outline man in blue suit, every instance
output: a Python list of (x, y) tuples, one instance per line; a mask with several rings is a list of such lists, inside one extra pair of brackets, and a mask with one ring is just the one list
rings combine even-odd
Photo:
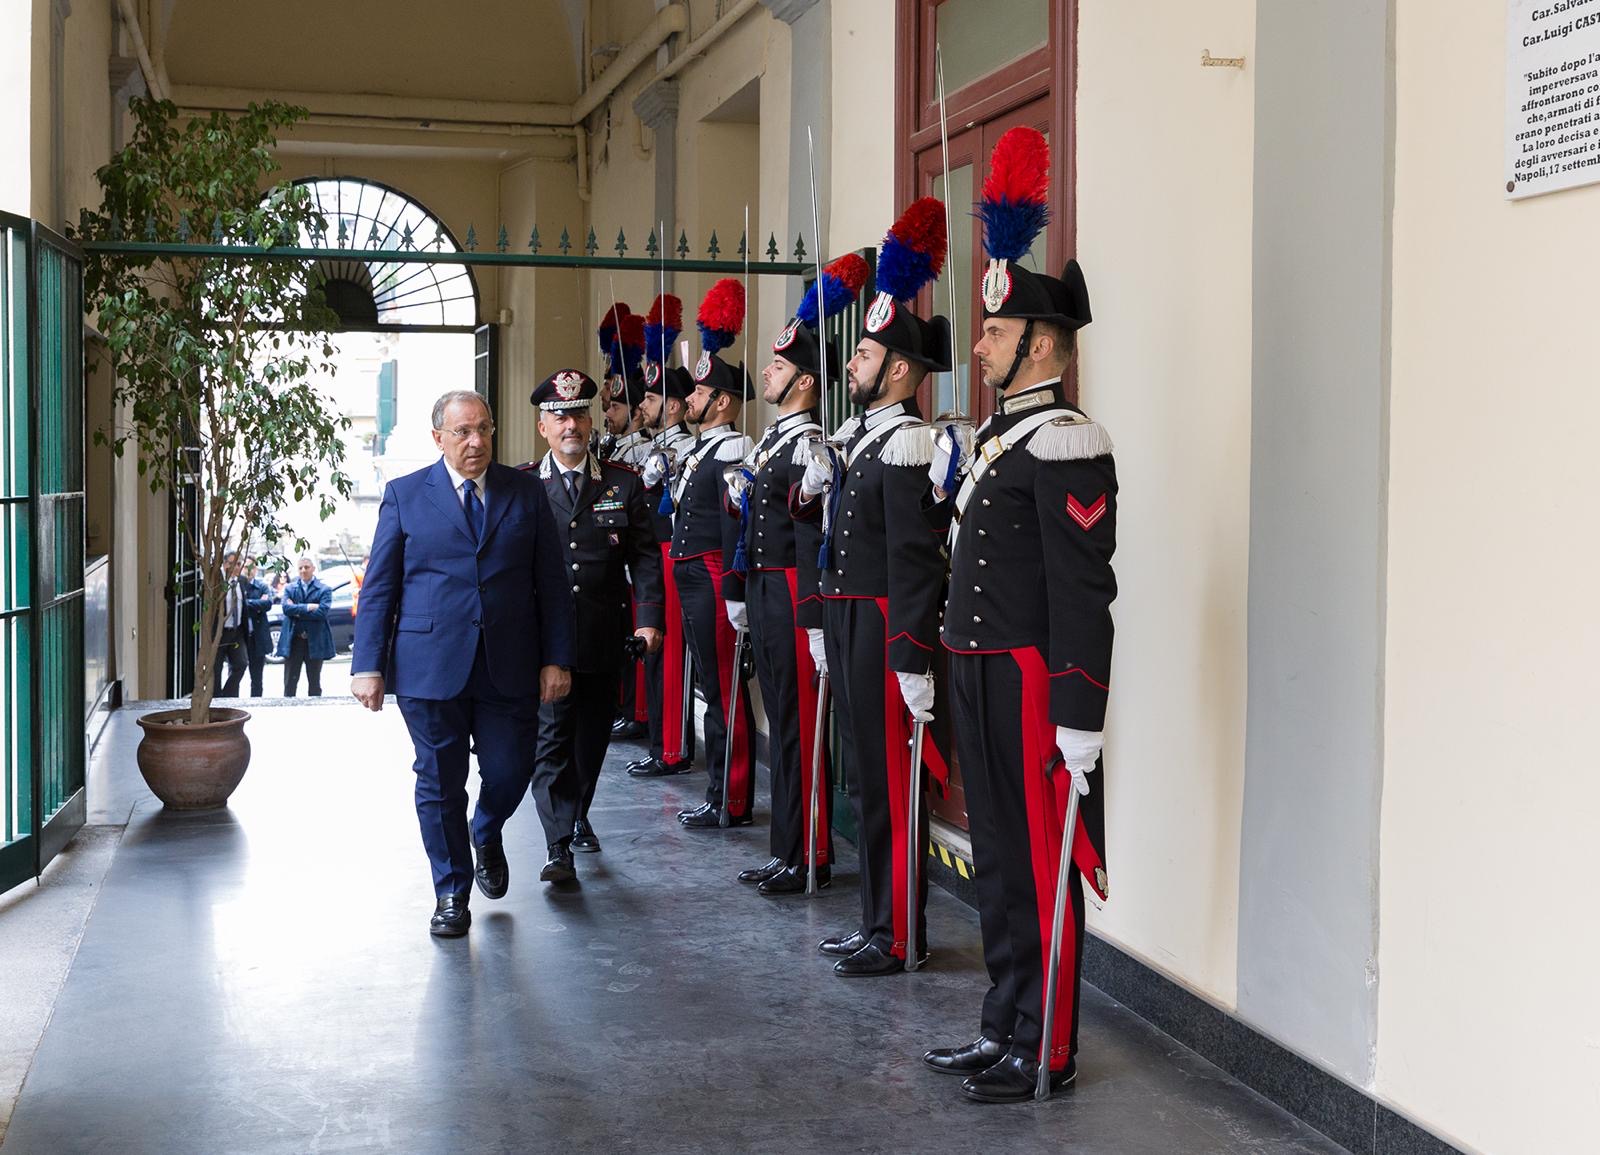
[(304, 669), (307, 676), (309, 696), (321, 697), (321, 672), (324, 661), (334, 658), (336, 651), (328, 620), (334, 591), (315, 576), (316, 567), (312, 557), (302, 556), (297, 563), (298, 579), (287, 584), (282, 594), (281, 605), (283, 617), (276, 654), (284, 659), (284, 697), (292, 698), (297, 695), (300, 672)]
[[(574, 657), (574, 608), (562, 545), (539, 478), (492, 461), (494, 422), (488, 405), (476, 392), (452, 391), (434, 403), (433, 437), (443, 456), (436, 464), (388, 483), (362, 588), (353, 652), (352, 694), (370, 709), (381, 710), (386, 690), (394, 693), (415, 746), (416, 804), (424, 844), (432, 867), (436, 901), (429, 932), (442, 938), (464, 935), (471, 923), (467, 902), (473, 880), (489, 899), (506, 893), (509, 872), (501, 841), (502, 827), (529, 788), (537, 737), (539, 704), (566, 696)], [(469, 835), (466, 787), (469, 749), (477, 754), (481, 788)]]

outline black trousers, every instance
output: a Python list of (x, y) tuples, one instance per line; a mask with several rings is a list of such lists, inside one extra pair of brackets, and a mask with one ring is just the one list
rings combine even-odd
[[(488, 677), (481, 644), (465, 689), (454, 699), (438, 700), (396, 696), (415, 748), (415, 803), (424, 847), (428, 853), (436, 895), (469, 891), (474, 877), (472, 846), (499, 843), (504, 824), (514, 813), (529, 785), (538, 723), (537, 695), (506, 697)], [(466, 786), (470, 753), (476, 753), (480, 782), (477, 804), (468, 830)]]
[(650, 754), (655, 758), (673, 764), (686, 764), (693, 761), (696, 737), (694, 725), (683, 726), (683, 700), (686, 695), (692, 705), (694, 689), (692, 673), (685, 679), (684, 620), (668, 544), (662, 543), (663, 572), (666, 604), (662, 646), (644, 659)]
[(264, 667), (271, 648), (271, 636), (265, 615), (251, 619), (248, 649), (249, 692), (251, 697), (260, 697), (263, 693)]
[[(705, 800), (720, 808), (723, 804), (723, 771), (729, 748), (727, 711), (734, 679), (740, 675), (733, 665), (735, 632), (727, 618), (725, 604), (719, 593), (721, 566), (716, 554), (673, 563), (683, 612), (686, 642), (692, 654), (695, 682), (704, 689), (707, 703), (704, 722), (708, 782)], [(745, 687), (741, 686), (733, 733), (729, 807), (731, 815), (742, 818), (752, 812), (754, 796), (753, 713)]]
[[(907, 889), (910, 768), (910, 718), (899, 693), (897, 677), (887, 668), (886, 619), (875, 598), (825, 598), (825, 646), (836, 713), (840, 728), (849, 795), (857, 822), (863, 933), (880, 949), (904, 959), (908, 926)], [(918, 872), (919, 952), (926, 947), (927, 870)], [(928, 832), (928, 806), (922, 805), (917, 833), (918, 862), (926, 860)], [(919, 781), (926, 778), (919, 766)]]
[(302, 666), (306, 672), (309, 696), (321, 696), (322, 691), (320, 679), (323, 660), (308, 658), (309, 641), (305, 634), (296, 633), (292, 638), (285, 664), (285, 686), (284, 695), (291, 698), (296, 696)]
[[(1054, 757), (1054, 727), (1048, 723), (1048, 672), (1037, 651), (949, 656), (951, 699), (971, 836), (984, 956), (991, 986), (982, 1003), (981, 1030), (988, 1039), (1011, 1039), (1014, 1053), (1037, 1061), (1040, 1056), (1048, 947), (1052, 936), (1056, 881), (1070, 775), (1047, 770)], [(1058, 1071), (1077, 1050), (1080, 977), (1084, 938), (1084, 897), (1080, 873), (1075, 869), (1068, 878), (1069, 903), (1063, 936), (1051, 1064)], [(1099, 767), (1090, 775), (1091, 795), (1084, 800), (1073, 848), (1092, 855), (1102, 809), (1098, 800), (1104, 776)]]
[[(817, 703), (816, 673), (809, 649), (806, 632), (795, 625), (795, 570), (756, 570), (747, 575), (746, 591), (750, 636), (768, 729), (768, 757), (772, 790), (770, 841), (770, 854), (791, 866), (805, 866), (811, 808), (811, 791)], [(818, 793), (818, 864), (833, 862), (831, 828), (831, 786), (825, 740)]]
[(536, 756), (530, 788), (548, 845), (572, 839), (575, 820), (587, 818), (611, 737), (611, 727), (617, 700), (617, 672), (572, 672), (570, 691), (565, 698), (539, 704)]
[[(223, 629), (214, 668), (214, 697), (237, 697), (247, 668), (245, 629), (241, 626)], [(224, 664), (227, 668), (227, 676), (223, 675)]]

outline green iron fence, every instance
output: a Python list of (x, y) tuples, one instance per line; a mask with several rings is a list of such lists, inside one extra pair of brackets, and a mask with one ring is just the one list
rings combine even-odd
[(0, 891), (39, 873), (85, 821), (84, 540), (81, 253), (70, 243), (32, 221), (0, 212), (0, 496), (0, 776)]

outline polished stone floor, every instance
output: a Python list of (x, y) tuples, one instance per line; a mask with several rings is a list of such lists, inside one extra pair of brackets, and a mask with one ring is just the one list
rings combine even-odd
[(854, 926), (854, 873), (816, 899), (763, 900), (731, 877), (765, 856), (765, 826), (726, 832), (685, 831), (671, 815), (701, 791), (701, 776), (634, 782), (619, 769), (630, 749), (616, 748), (594, 808), (604, 853), (579, 857), (581, 885), (559, 890), (535, 881), (543, 850), (530, 804), (507, 827), (512, 889), (498, 904), (474, 895), (471, 935), (449, 942), (426, 935), (431, 893), (412, 808), (408, 740), (393, 704), (377, 717), (328, 701), (260, 709), (250, 725), (254, 761), (229, 810), (188, 816), (162, 812), (131, 768), (128, 712), (116, 717), (94, 782), (127, 823), (5, 1135), (4, 1155), (81, 1153), (695, 1151), (1068, 1151), (1092, 1154), (1341, 1151), (1099, 993), (1087, 991), (1078, 1086), (1047, 1104), (991, 1108), (962, 1101), (952, 1080), (922, 1069), (923, 1048), (971, 1037), (984, 981), (974, 912), (940, 891), (929, 902), (933, 962), (921, 974), (841, 981), (813, 948), (819, 937)]

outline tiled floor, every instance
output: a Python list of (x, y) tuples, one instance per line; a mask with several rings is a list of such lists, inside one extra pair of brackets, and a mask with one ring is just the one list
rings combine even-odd
[(1137, 1154), (1341, 1151), (1099, 993), (1087, 991), (1078, 1086), (1042, 1106), (984, 1107), (961, 1100), (954, 1080), (926, 1071), (917, 1058), (925, 1047), (971, 1038), (985, 984), (973, 912), (940, 891), (929, 902), (934, 961), (920, 974), (845, 982), (813, 948), (819, 937), (855, 926), (855, 878), (846, 873), (818, 899), (763, 900), (732, 876), (766, 857), (765, 825), (725, 832), (685, 831), (671, 815), (703, 789), (703, 776), (636, 782), (620, 772), (628, 747), (616, 750), (593, 815), (605, 851), (580, 858), (581, 886), (560, 891), (535, 881), (543, 850), (530, 803), (507, 829), (512, 891), (498, 904), (473, 896), (474, 926), (467, 939), (438, 942), (425, 933), (432, 893), (411, 807), (410, 748), (397, 710), (372, 716), (332, 701), (259, 710), (250, 725), (253, 765), (228, 811), (170, 815), (144, 793), (131, 764), (127, 714), (115, 718), (95, 790), (133, 810), (3, 1143), (5, 1155), (77, 1153), (675, 1151), (1054, 1151)]

